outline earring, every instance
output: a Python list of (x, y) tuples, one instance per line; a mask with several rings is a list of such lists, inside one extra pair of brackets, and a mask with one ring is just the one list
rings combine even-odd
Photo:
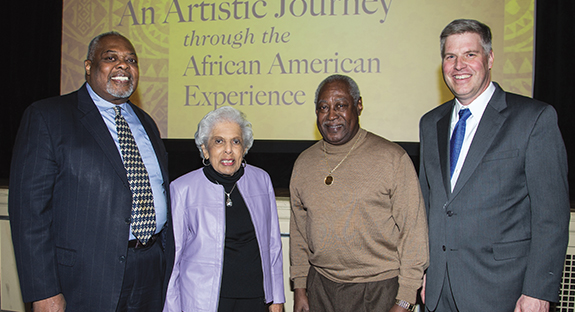
[[(210, 165), (209, 159), (204, 158), (202, 161), (203, 165), (206, 166), (206, 167)], [(207, 164), (206, 162), (207, 160)]]
[(243, 168), (244, 166), (244, 169), (247, 165), (247, 160), (246, 162), (245, 158), (242, 159), (242, 164), (241, 164)]

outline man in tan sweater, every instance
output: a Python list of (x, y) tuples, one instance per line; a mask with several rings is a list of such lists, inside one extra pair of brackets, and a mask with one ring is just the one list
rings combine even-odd
[(290, 184), (291, 200), (290, 248), (291, 276), (295, 290), (295, 300), (294, 311), (332, 312), (413, 311), (417, 292), (422, 283), (423, 270), (428, 266), (428, 250), (427, 221), (417, 176), (408, 154), (396, 144), (360, 128), (359, 119), (363, 106), (357, 84), (348, 76), (334, 75), (325, 79), (318, 87), (315, 98), (317, 121), (317, 126), (323, 138), (300, 155), (295, 163)]

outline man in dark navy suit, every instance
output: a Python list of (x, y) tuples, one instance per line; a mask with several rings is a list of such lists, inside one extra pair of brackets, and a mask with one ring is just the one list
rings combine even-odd
[[(166, 288), (173, 264), (174, 248), (169, 201), (167, 155), (156, 126), (150, 116), (128, 101), (138, 84), (139, 72), (137, 55), (129, 40), (115, 31), (97, 36), (90, 44), (87, 59), (84, 63), (86, 82), (80, 89), (69, 94), (36, 102), (26, 110), (17, 136), (11, 168), (9, 199), (9, 210), (15, 253), (24, 302), (32, 302), (34, 311), (162, 311)], [(133, 149), (139, 152), (139, 165), (143, 170), (147, 187), (149, 226), (147, 236), (140, 236), (132, 207), (139, 191), (127, 173), (130, 165), (123, 163), (126, 158), (118, 136), (125, 137), (126, 131), (117, 129), (118, 113), (128, 126)]]

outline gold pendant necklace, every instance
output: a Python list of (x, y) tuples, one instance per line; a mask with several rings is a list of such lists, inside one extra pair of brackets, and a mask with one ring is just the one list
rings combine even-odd
[[(324, 179), (324, 183), (329, 186), (333, 185), (334, 180), (334, 176), (333, 178), (332, 174), (347, 158), (355, 147), (357, 143), (359, 140), (359, 135), (358, 137), (349, 151), (343, 159), (332, 169), (330, 169), (328, 174)], [(326, 164), (328, 168), (329, 169), (329, 166), (327, 156), (327, 152), (325, 144), (325, 139), (323, 142), (323, 147), (325, 159)]]

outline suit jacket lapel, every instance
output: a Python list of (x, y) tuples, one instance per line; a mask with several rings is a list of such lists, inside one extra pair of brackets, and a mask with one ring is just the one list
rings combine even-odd
[(451, 197), (452, 199), (458, 194), (474, 172), (491, 146), (494, 139), (507, 117), (502, 111), (507, 107), (505, 96), (505, 92), (494, 82), (496, 89), (484, 112), (472, 142), (456, 184)]
[(127, 175), (123, 164), (122, 159), (106, 125), (103, 120), (99, 111), (93, 102), (84, 84), (78, 91), (78, 110), (84, 114), (80, 116), (80, 121), (100, 146), (104, 154), (109, 160), (112, 166), (124, 183), (128, 185)]
[(445, 188), (446, 193), (448, 197), (451, 192), (450, 182), (449, 151), (449, 145), (446, 143), (449, 142), (449, 133), (451, 114), (452, 108), (453, 110), (454, 100), (451, 104), (446, 106), (450, 109), (445, 110), (444, 114), (442, 118), (438, 120), (437, 125), (438, 150), (439, 154), (441, 167), (441, 171)]

